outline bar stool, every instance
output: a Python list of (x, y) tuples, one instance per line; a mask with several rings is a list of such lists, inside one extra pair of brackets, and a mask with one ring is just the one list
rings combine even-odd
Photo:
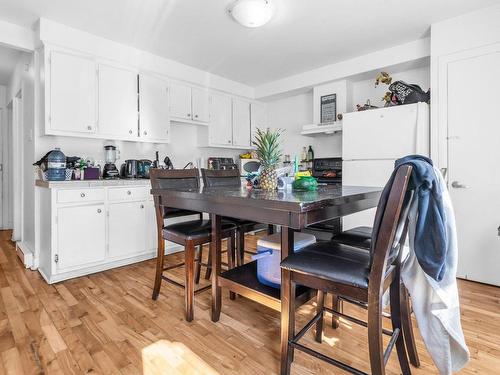
[[(412, 311), (410, 300), (410, 296), (406, 288), (402, 283), (401, 288), (401, 303), (402, 325), (403, 335), (411, 364), (416, 367), (420, 367), (420, 362), (415, 340), (412, 321), (411, 317)], [(352, 246), (363, 249), (370, 252), (372, 241), (372, 227), (360, 226), (342, 232), (333, 236), (331, 241), (338, 243)], [(355, 304), (367, 310), (368, 306), (352, 300), (340, 298), (333, 296), (333, 309), (341, 313), (343, 308), (342, 302), (344, 301)], [(334, 316), (332, 323), (333, 328), (338, 328), (338, 317)], [(385, 312), (383, 317), (390, 317)]]
[[(222, 220), (230, 222), (237, 226), (237, 233), (236, 240), (237, 244), (236, 249), (236, 260), (238, 267), (244, 263), (244, 254), (246, 253), (255, 254), (255, 252), (247, 251), (245, 249), (245, 233), (268, 228), (268, 232), (272, 231), (271, 227), (264, 224), (253, 221), (229, 217), (223, 217)], [(202, 178), (205, 187), (241, 187), (241, 177), (238, 169), (221, 170), (201, 169)], [(211, 268), (207, 268), (206, 278), (209, 279), (210, 277)]]
[[(192, 321), (194, 314), (194, 295), (210, 288), (210, 286), (203, 287), (195, 291), (195, 263), (200, 264), (202, 253), (201, 249), (203, 244), (209, 244), (211, 240), (211, 221), (203, 219), (201, 213), (198, 220), (186, 221), (168, 225), (164, 225), (164, 217), (169, 217), (169, 208), (162, 202), (160, 197), (155, 197), (155, 207), (157, 223), (158, 241), (158, 247), (155, 280), (152, 297), (155, 301), (158, 297), (162, 280), (185, 289), (185, 315), (187, 321)], [(199, 189), (199, 169), (177, 170), (151, 169), (150, 174), (152, 188), (159, 189)], [(164, 267), (165, 255), (165, 239), (184, 246), (185, 259), (184, 263)], [(236, 226), (228, 222), (222, 222), (222, 238), (228, 238), (228, 268), (234, 267), (234, 250), (236, 231)], [(185, 265), (185, 284), (183, 285), (164, 275), (164, 272)], [(195, 247), (199, 247), (199, 254), (197, 260)]]
[[(407, 230), (407, 215), (412, 194), (407, 188), (412, 168), (408, 166), (401, 166), (396, 172), (394, 178), (386, 185), (377, 209), (375, 225), (378, 230), (374, 238), (374, 252), (368, 252), (362, 249), (334, 242), (319, 242), (290, 255), (281, 263), (282, 271), (281, 301), (282, 305), (281, 322), (281, 375), (289, 374), (295, 348), (353, 374), (365, 374), (364, 372), (338, 360), (327, 356), (303, 345), (299, 341), (311, 327), (316, 326), (316, 341), (322, 342), (323, 315), (325, 311), (368, 328), (368, 342), (371, 372), (375, 375), (384, 375), (387, 361), (395, 345), (403, 375), (411, 374), (401, 330), (400, 289), (400, 274), (401, 248), (405, 241)], [(295, 308), (294, 304), (296, 283), (318, 290), (316, 315), (295, 336)], [(348, 298), (368, 305), (368, 323), (324, 306), (324, 297), (326, 293)], [(390, 289), (392, 332), (383, 328), (382, 323), (383, 293)], [(383, 349), (382, 334), (390, 335), (388, 347)]]

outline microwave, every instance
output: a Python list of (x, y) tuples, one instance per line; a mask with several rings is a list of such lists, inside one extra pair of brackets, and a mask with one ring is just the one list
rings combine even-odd
[(246, 176), (248, 173), (257, 172), (259, 169), (261, 165), (260, 161), (257, 159), (240, 159), (240, 163), (239, 167), (240, 173), (242, 176)]

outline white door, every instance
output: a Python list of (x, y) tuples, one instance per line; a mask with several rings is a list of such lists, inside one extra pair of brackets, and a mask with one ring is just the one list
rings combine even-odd
[[(342, 184), (347, 186), (384, 187), (388, 180), (394, 168), (394, 160), (365, 160), (363, 161), (344, 161), (342, 167)], [(376, 208), (367, 210), (349, 215), (343, 217), (343, 230), (347, 230), (359, 226), (373, 226)]]
[(409, 154), (419, 153), (428, 156), (429, 148), (429, 116), (428, 105), (424, 103), (412, 104), (344, 114), (343, 122), (342, 143), (342, 155), (344, 160), (392, 159), (400, 158)]
[(171, 116), (176, 118), (190, 120), (192, 119), (191, 94), (191, 87), (189, 86), (176, 83), (172, 83), (169, 85), (170, 99), (170, 110)]
[(95, 62), (89, 58), (54, 51), (51, 52), (49, 61), (50, 67), (50, 81), (49, 85), (50, 105), (48, 121), (50, 130), (74, 133), (94, 133), (96, 130), (96, 124), (97, 120), (96, 111), (97, 104), (96, 95), (97, 91), (96, 86), (97, 71)]
[(232, 110), (233, 136), (233, 146), (248, 147), (250, 146), (251, 127), (250, 118), (250, 102), (238, 99), (233, 99), (232, 104), (233, 105)]
[(208, 92), (205, 90), (197, 88), (192, 88), (192, 116), (194, 121), (201, 122), (205, 122), (205, 123), (209, 121), (209, 108), (208, 110), (209, 105)]
[(232, 118), (231, 98), (227, 96), (218, 94), (212, 94), (210, 100), (210, 113), (209, 136), (209, 144), (220, 145), (232, 145), (233, 134), (232, 133)]
[(104, 204), (95, 204), (93, 205), (62, 207), (57, 209), (57, 248), (56, 255), (58, 258), (56, 263), (58, 271), (81, 268), (93, 263), (105, 260), (105, 246), (106, 242), (105, 227), (105, 211)]
[[(500, 169), (498, 165), (500, 158), (500, 131), (498, 110), (500, 79), (500, 45), (495, 48), (490, 47), (488, 51), (482, 51), (480, 55), (474, 53), (457, 61), (448, 63), (447, 80), (448, 154), (449, 187), (455, 210), (459, 251), (458, 276), (477, 281), (500, 286)], [(472, 72), (473, 79), (463, 79)]]
[(170, 120), (168, 86), (166, 82), (153, 76), (141, 75), (139, 80), (140, 92), (140, 139), (165, 143), (169, 141), (170, 134)]
[(137, 73), (133, 71), (107, 65), (99, 64), (98, 87), (98, 128), (99, 134), (128, 139), (136, 139), (138, 135), (138, 112), (137, 97), (138, 93), (137, 80)]
[(109, 205), (108, 222), (108, 256), (111, 258), (123, 258), (129, 256), (137, 255), (146, 251), (146, 235), (145, 233), (146, 225), (145, 221), (146, 201), (136, 201), (134, 202), (126, 202), (114, 203)]

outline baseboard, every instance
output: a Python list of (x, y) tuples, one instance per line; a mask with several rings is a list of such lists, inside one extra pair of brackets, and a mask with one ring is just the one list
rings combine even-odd
[(19, 241), (17, 242), (16, 243), (16, 253), (17, 255), (23, 263), (26, 269), (32, 267), (33, 263), (33, 253), (26, 243)]

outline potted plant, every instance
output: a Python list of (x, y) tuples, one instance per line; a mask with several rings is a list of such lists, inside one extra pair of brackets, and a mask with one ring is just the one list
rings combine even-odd
[(254, 141), (252, 142), (256, 147), (257, 156), (261, 164), (261, 169), (259, 181), (260, 183), (260, 187), (265, 190), (273, 190), (277, 189), (277, 177), (276, 168), (282, 155), (281, 146), (280, 142), (283, 131), (282, 129), (278, 129), (272, 130), (268, 128), (264, 131), (258, 128), (257, 127)]

